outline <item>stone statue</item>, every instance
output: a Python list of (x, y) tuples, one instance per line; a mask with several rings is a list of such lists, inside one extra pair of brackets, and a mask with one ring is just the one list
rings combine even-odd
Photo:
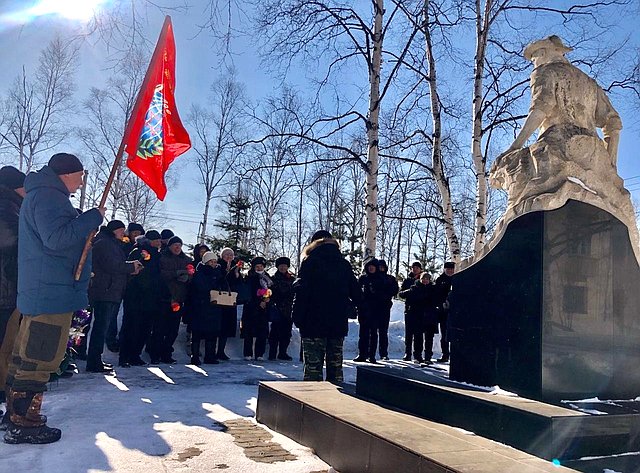
[[(489, 181), (492, 187), (505, 189), (508, 193), (508, 202), (502, 225), (496, 232), (496, 238), (509, 221), (526, 212), (559, 209), (570, 199), (586, 202), (611, 213), (627, 226), (636, 257), (640, 262), (637, 230), (634, 211), (629, 194), (617, 172), (617, 150), (622, 122), (602, 88), (592, 79), (568, 61), (564, 55), (572, 49), (564, 45), (559, 37), (555, 35), (532, 43), (525, 48), (524, 57), (532, 61), (534, 66), (530, 81), (532, 99), (529, 113), (523, 126), (512, 145), (496, 159), (490, 171)], [(522, 147), (538, 128), (539, 134), (536, 142), (527, 147)], [(603, 138), (598, 135), (597, 129), (601, 129)]]

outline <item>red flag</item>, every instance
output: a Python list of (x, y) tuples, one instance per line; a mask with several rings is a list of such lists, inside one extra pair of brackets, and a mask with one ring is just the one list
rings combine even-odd
[(164, 177), (167, 170), (175, 158), (188, 150), (191, 146), (190, 138), (180, 120), (176, 107), (174, 94), (175, 82), (175, 45), (171, 19), (167, 15), (148, 69), (126, 129), (124, 139), (128, 156), (126, 165), (152, 189), (160, 200), (164, 199), (167, 191)]

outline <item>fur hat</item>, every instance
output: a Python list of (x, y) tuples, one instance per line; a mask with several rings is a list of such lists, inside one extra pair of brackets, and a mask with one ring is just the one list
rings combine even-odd
[(164, 240), (168, 240), (174, 236), (174, 234), (172, 230), (168, 229), (163, 229), (161, 232), (161, 239)]
[(167, 247), (168, 246), (170, 246), (176, 243), (180, 243), (182, 246), (183, 242), (180, 237), (176, 236), (172, 236), (168, 241)]
[(18, 189), (24, 186), (25, 174), (20, 171), (16, 168), (12, 166), (5, 166), (0, 169), (0, 184), (12, 190)]
[(130, 222), (127, 228), (127, 232), (131, 232), (136, 231), (141, 232), (139, 233), (144, 235), (145, 231), (142, 225), (134, 222)]
[(277, 267), (281, 265), (282, 264), (286, 264), (288, 267), (291, 266), (291, 263), (289, 258), (287, 257), (280, 257), (275, 260), (275, 266)]
[(48, 162), (48, 166), (58, 175), (62, 175), (69, 174), (85, 170), (81, 162), (75, 155), (66, 153), (59, 153), (52, 156)]
[(106, 229), (112, 232), (113, 232), (118, 229), (122, 229), (126, 228), (123, 222), (119, 220), (112, 220), (106, 225)]
[(254, 268), (259, 264), (266, 266), (267, 263), (265, 258), (259, 256), (254, 258), (253, 258), (251, 262), (251, 268)]
[(145, 235), (147, 239), (151, 241), (156, 240), (160, 240), (162, 239), (160, 234), (158, 231), (154, 230), (151, 230), (147, 232), (146, 231)]

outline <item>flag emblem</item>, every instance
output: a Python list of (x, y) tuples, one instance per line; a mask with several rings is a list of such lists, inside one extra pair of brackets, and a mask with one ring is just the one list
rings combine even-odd
[(137, 152), (138, 157), (144, 159), (152, 158), (163, 154), (163, 112), (167, 107), (162, 92), (163, 84), (158, 84), (155, 89), (149, 108), (145, 116), (145, 120)]

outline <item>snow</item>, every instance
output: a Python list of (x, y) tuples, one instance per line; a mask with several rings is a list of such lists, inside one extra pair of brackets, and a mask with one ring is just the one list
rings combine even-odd
[[(84, 373), (84, 362), (79, 362), (80, 372), (71, 378), (52, 383), (45, 397), (43, 412), (50, 417), (49, 425), (61, 428), (64, 434), (59, 442), (41, 446), (0, 444), (1, 471), (87, 473), (110, 472), (141, 473), (149, 471), (178, 472), (198, 472), (224, 470), (230, 473), (312, 473), (337, 472), (316, 456), (312, 450), (255, 422), (257, 388), (259, 380), (302, 380), (302, 363), (297, 362), (301, 338), (295, 329), (289, 352), (295, 359), (291, 362), (276, 361), (252, 362), (242, 361), (242, 339), (230, 339), (226, 350), (233, 360), (214, 365), (191, 366), (185, 348), (185, 334), (183, 328), (175, 344), (177, 364), (117, 369), (117, 377)], [(262, 463), (249, 459), (222, 423), (235, 419), (244, 419), (269, 432), (276, 443), (295, 456), (295, 460), (272, 463)], [(393, 302), (389, 332), (390, 366), (408, 366), (400, 360), (404, 354), (403, 302)], [(356, 363), (349, 361), (357, 355), (358, 323), (350, 320), (349, 333), (345, 340), (344, 366), (345, 382), (355, 383)], [(431, 374), (447, 378), (449, 366), (437, 364), (432, 368), (424, 368)], [(497, 387), (472, 386), (496, 395), (514, 395)], [(117, 363), (117, 355), (105, 351), (105, 361)], [(435, 357), (440, 355), (439, 339), (436, 335), (433, 348)]]
[[(79, 362), (80, 372), (71, 378), (51, 383), (45, 397), (43, 412), (50, 417), (49, 426), (62, 428), (63, 436), (59, 442), (41, 446), (0, 444), (3, 471), (92, 473), (112, 471), (138, 473), (149, 471), (180, 472), (224, 470), (231, 473), (276, 472), (281, 473), (326, 472), (331, 468), (310, 450), (279, 434), (268, 429), (278, 444), (296, 456), (296, 460), (273, 463), (258, 463), (246, 457), (231, 435), (223, 431), (222, 422), (243, 418), (255, 423), (258, 381), (263, 380), (302, 380), (302, 363), (297, 362), (300, 344), (299, 334), (296, 330), (288, 353), (295, 358), (292, 362), (275, 361), (249, 362), (242, 360), (242, 339), (230, 339), (226, 350), (233, 360), (214, 365), (191, 366), (185, 348), (185, 334), (183, 328), (175, 344), (177, 364), (116, 369), (117, 377), (84, 373), (84, 362)], [(390, 329), (390, 357), (399, 360), (404, 354), (403, 304), (399, 301), (393, 305)], [(358, 323), (350, 321), (348, 336), (345, 340), (345, 361), (357, 355)], [(355, 383), (356, 363), (346, 361), (344, 369), (346, 382)], [(105, 350), (104, 360), (117, 365), (117, 355)], [(434, 347), (439, 354), (439, 340), (436, 336)]]
[(579, 178), (571, 176), (572, 177), (567, 177), (567, 180), (571, 182), (575, 183), (579, 185), (587, 191), (592, 193), (598, 196), (597, 192), (590, 188), (582, 181)]

